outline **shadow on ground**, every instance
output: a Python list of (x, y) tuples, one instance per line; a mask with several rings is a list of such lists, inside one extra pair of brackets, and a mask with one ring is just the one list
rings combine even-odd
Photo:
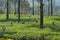
[[(12, 21), (13, 22), (17, 22), (19, 20), (17, 19), (7, 19), (9, 20), (4, 19), (0, 19), (0, 22), (8, 22)], [(35, 20), (33, 19), (20, 19), (20, 21), (23, 21), (24, 20), (28, 22), (33, 22)], [(38, 21), (39, 21), (39, 20), (38, 19)]]

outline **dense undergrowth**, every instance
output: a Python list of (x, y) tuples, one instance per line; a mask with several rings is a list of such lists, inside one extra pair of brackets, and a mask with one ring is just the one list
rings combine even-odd
[[(44, 37), (44, 40), (60, 40), (60, 16), (44, 16), (44, 28), (42, 29), (40, 29), (40, 16), (38, 15), (33, 15), (35, 16), (31, 15), (30, 19), (29, 16), (30, 15), (21, 15), (21, 21), (20, 19), (21, 22), (19, 24), (17, 21), (17, 17), (19, 16), (12, 14), (10, 14), (9, 19), (10, 20), (6, 20), (6, 14), (0, 14), (0, 37), (12, 38), (16, 39), (15, 38), (18, 40), (25, 40), (23, 39), (30, 40), (40, 40), (42, 37), (42, 40), (43, 40)], [(5, 26), (6, 28), (7, 29), (3, 32), (1, 28), (3, 27), (1, 26)], [(34, 21), (35, 17), (38, 21), (38, 23), (37, 23)], [(52, 22), (54, 22), (56, 26), (52, 26)], [(26, 23), (22, 24), (22, 20), (25, 20), (25, 22)], [(11, 21), (13, 24), (13, 26), (10, 26)]]

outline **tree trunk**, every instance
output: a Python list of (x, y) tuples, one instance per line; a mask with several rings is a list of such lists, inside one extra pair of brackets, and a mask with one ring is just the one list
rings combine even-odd
[(39, 12), (40, 8), (40, 4), (38, 2), (38, 15), (40, 15), (40, 10)]
[(18, 0), (18, 23), (20, 23), (20, 0)]
[[(16, 3), (15, 4), (15, 10), (14, 14), (16, 15)], [(16, 2), (16, 0), (14, 1)]]
[(51, 0), (51, 17), (53, 14), (53, 2), (52, 4), (53, 0)]
[(9, 18), (9, 9), (8, 4), (9, 6), (8, 2), (9, 4), (9, 0), (7, 0), (7, 11), (6, 20), (10, 19)]
[(54, 4), (53, 8), (54, 12), (52, 13), (55, 13), (55, 0), (54, 0)]
[(33, 16), (34, 14), (34, 0), (32, 0), (33, 2)]
[(40, 27), (42, 30), (43, 26), (43, 0), (40, 0)]
[(48, 17), (50, 13), (50, 0), (48, 0)]

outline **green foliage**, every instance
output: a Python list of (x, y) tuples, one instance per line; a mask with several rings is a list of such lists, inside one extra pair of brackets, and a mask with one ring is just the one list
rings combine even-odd
[[(40, 29), (40, 16), (39, 15), (35, 15), (33, 16), (32, 14), (29, 20), (29, 15), (21, 15), (21, 22), (19, 24), (17, 21), (17, 17), (19, 16), (12, 14), (10, 14), (10, 19), (8, 20), (4, 19), (6, 18), (6, 14), (0, 14), (0, 36), (14, 38), (21, 38), (21, 39), (25, 37), (25, 36), (29, 39), (30, 38), (31, 40), (31, 38), (35, 40), (35, 39), (40, 38), (42, 34), (44, 34), (44, 38), (47, 40), (59, 40), (60, 38), (60, 30), (59, 32), (60, 28), (60, 21), (54, 19), (60, 19), (59, 17), (60, 17), (60, 16), (50, 16), (48, 17), (49, 16), (44, 16), (44, 29)], [(5, 32), (2, 32), (1, 28), (3, 27), (1, 26), (6, 26), (6, 28)], [(57, 26), (51, 26), (51, 25), (53, 21), (54, 21)], [(22, 20), (25, 20), (27, 22), (25, 24), (21, 24)], [(34, 18), (37, 18), (38, 19), (38, 23), (37, 24), (34, 20)], [(9, 25), (12, 21), (13, 25), (14, 26), (9, 26)], [(1, 36), (1, 34), (2, 34), (2, 35)]]

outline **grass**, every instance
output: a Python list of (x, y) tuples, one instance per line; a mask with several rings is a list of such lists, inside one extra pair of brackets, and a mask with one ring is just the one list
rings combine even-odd
[[(17, 38), (23, 38), (25, 36), (35, 38), (41, 37), (42, 33), (43, 34), (45, 35), (45, 39), (48, 40), (60, 40), (60, 16), (44, 16), (44, 29), (40, 29), (40, 16), (38, 15), (34, 15), (33, 17), (33, 14), (29, 20), (29, 16), (28, 18), (29, 15), (21, 15), (21, 23), (23, 19), (24, 20), (27, 22), (24, 24), (22, 24), (17, 22), (17, 17), (19, 16), (12, 14), (9, 15), (9, 20), (6, 21), (5, 18), (6, 20), (6, 14), (0, 14), (0, 36), (4, 36), (2, 37), (6, 36), (4, 37)], [(58, 26), (56, 28), (55, 26), (53, 27), (51, 26), (52, 22), (56, 22), (54, 23)], [(1, 27), (3, 26), (6, 26), (6, 29), (3, 33)], [(38, 23), (34, 22), (34, 18), (37, 18), (39, 22)], [(12, 21), (13, 25), (14, 26), (9, 26), (9, 25)], [(46, 35), (47, 35), (47, 36), (46, 37)]]

